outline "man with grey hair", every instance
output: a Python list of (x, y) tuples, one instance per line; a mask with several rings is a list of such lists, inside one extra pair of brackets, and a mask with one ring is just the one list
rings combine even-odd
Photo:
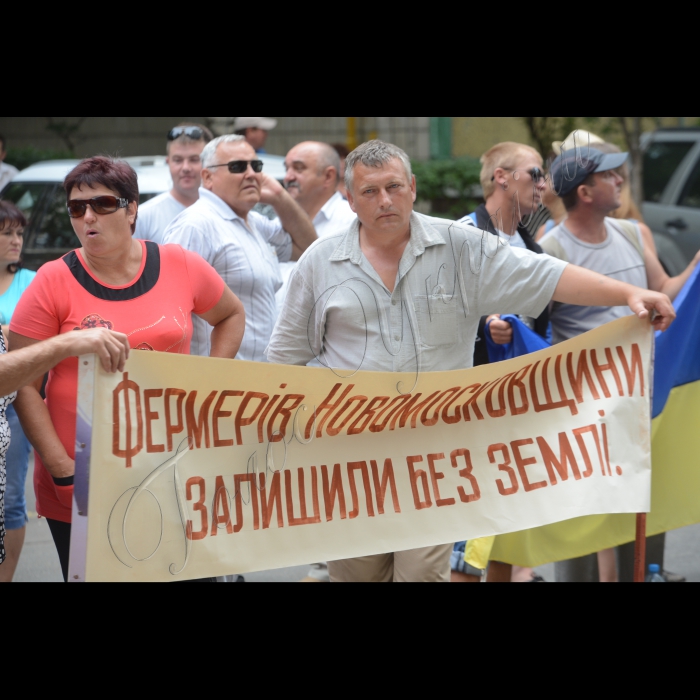
[[(280, 364), (325, 366), (333, 369), (415, 373), (420, 384), (420, 372), (460, 370), (472, 367), (475, 342), (480, 318), (507, 308), (515, 313), (537, 318), (552, 299), (563, 303), (605, 306), (627, 304), (643, 319), (656, 310), (655, 326), (664, 331), (676, 316), (668, 297), (617, 282), (554, 259), (504, 245), (498, 239), (475, 228), (415, 213), (416, 183), (408, 156), (400, 148), (375, 140), (359, 147), (347, 159), (346, 181), (350, 205), (358, 218), (346, 232), (319, 240), (304, 256), (292, 277), (285, 306), (267, 352), (269, 361)], [(436, 543), (435, 547), (330, 563), (331, 579), (335, 582), (449, 582), (453, 544)]]
[[(264, 350), (269, 342), (277, 318), (276, 293), (282, 285), (279, 263), (298, 259), (317, 238), (310, 219), (280, 184), (263, 173), (263, 162), (258, 159), (253, 148), (242, 136), (228, 135), (212, 140), (202, 152), (202, 185), (199, 201), (176, 218), (165, 233), (164, 242), (177, 244), (200, 255), (212, 265), (242, 301), (246, 311), (246, 333), (238, 356), (240, 360), (265, 362)], [(192, 355), (208, 356), (210, 347), (210, 329), (195, 319)], [(279, 221), (272, 221), (252, 210), (260, 202), (271, 205), (279, 216)]]

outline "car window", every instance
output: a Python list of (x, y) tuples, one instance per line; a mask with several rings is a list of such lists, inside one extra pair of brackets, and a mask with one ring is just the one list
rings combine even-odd
[(686, 184), (678, 206), (680, 206), (700, 209), (700, 162), (698, 162)]
[(645, 155), (644, 176), (645, 201), (649, 202), (658, 203), (662, 201), (664, 193), (669, 183), (683, 161), (695, 144), (695, 142), (656, 142), (651, 144)]
[(63, 188), (57, 188), (50, 197), (43, 217), (33, 227), (35, 233), (30, 249), (43, 250), (53, 249), (60, 250), (72, 250), (80, 247), (80, 243), (73, 229), (66, 207), (66, 196)]
[(12, 183), (3, 191), (3, 199), (11, 202), (17, 206), (25, 215), (31, 226), (32, 222), (32, 218), (40, 213), (44, 198), (47, 190), (52, 190), (54, 186), (41, 183)]

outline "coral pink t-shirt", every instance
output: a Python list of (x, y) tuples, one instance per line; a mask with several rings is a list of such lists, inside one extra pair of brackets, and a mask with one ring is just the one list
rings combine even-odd
[[(214, 308), (223, 296), (225, 284), (216, 271), (199, 256), (176, 245), (159, 246), (155, 243), (141, 241), (144, 253), (141, 268), (135, 280), (125, 287), (114, 287), (103, 284), (87, 268), (79, 251), (74, 251), (60, 260), (46, 264), (21, 299), (11, 322), (11, 332), (37, 340), (44, 340), (76, 330), (104, 327), (127, 335), (133, 349), (189, 355), (192, 335), (192, 314), (202, 315)], [(69, 456), (75, 459), (78, 368), (78, 358), (69, 358), (51, 371), (46, 391), (48, 409), (57, 433)], [(66, 490), (57, 487), (37, 454), (34, 480), (37, 499), (37, 512), (43, 517), (67, 523), (73, 518)]]

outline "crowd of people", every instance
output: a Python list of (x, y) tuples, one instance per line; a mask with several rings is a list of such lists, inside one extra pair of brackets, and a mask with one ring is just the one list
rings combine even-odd
[[(484, 154), (482, 178), (485, 203), (458, 224), (416, 212), (417, 185), (408, 155), (398, 147), (375, 139), (352, 151), (320, 142), (301, 142), (286, 155), (284, 184), (266, 175), (260, 155), (275, 121), (264, 117), (240, 117), (231, 134), (216, 137), (203, 125), (185, 122), (167, 134), (167, 154), (173, 189), (139, 207), (138, 177), (126, 162), (103, 156), (84, 159), (65, 179), (67, 213), (82, 247), (32, 273), (21, 268), (23, 213), (11, 203), (0, 202), (0, 309), (3, 329), (0, 371), (0, 505), (0, 582), (11, 581), (19, 560), (27, 521), (24, 488), (32, 445), (36, 453), (34, 481), (38, 514), (47, 520), (66, 580), (69, 562), (76, 431), (77, 356), (96, 352), (107, 371), (121, 371), (132, 349), (292, 365), (389, 372), (461, 370), (489, 363), (485, 338), (504, 346), (512, 340), (513, 328), (502, 316), (515, 315), (547, 342), (565, 341), (624, 315), (635, 314), (665, 331), (675, 318), (672, 302), (700, 260), (700, 254), (682, 276), (671, 279), (660, 266), (651, 234), (637, 215), (617, 218), (628, 183), (627, 155), (601, 140), (589, 142), (583, 159), (578, 145), (558, 144), (559, 154), (546, 172), (542, 156), (528, 145), (501, 143)], [(356, 582), (479, 582), (485, 572), (467, 564), (465, 543), (314, 565), (309, 581)], [(626, 560), (622, 551), (619, 565), (613, 553), (601, 553), (597, 559), (558, 564), (559, 580), (626, 580)], [(440, 285), (441, 269), (454, 265), (453, 248), (465, 248), (462, 293), (469, 299), (468, 314), (456, 313), (457, 296)], [(539, 580), (535, 573), (492, 562), (489, 580)], [(535, 231), (533, 221), (548, 199), (554, 222)], [(440, 313), (431, 313), (425, 282), (441, 297)], [(488, 255), (483, 236), (492, 236), (498, 255)], [(359, 300), (368, 313), (364, 321), (352, 312)], [(347, 290), (328, 298), (328, 289)]]

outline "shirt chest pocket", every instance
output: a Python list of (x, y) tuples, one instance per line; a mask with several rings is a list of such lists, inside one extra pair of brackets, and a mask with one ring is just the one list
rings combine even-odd
[(456, 345), (459, 339), (457, 310), (458, 306), (457, 299), (449, 296), (438, 295), (427, 297), (415, 297), (415, 306), (422, 346), (432, 348), (444, 348)]

